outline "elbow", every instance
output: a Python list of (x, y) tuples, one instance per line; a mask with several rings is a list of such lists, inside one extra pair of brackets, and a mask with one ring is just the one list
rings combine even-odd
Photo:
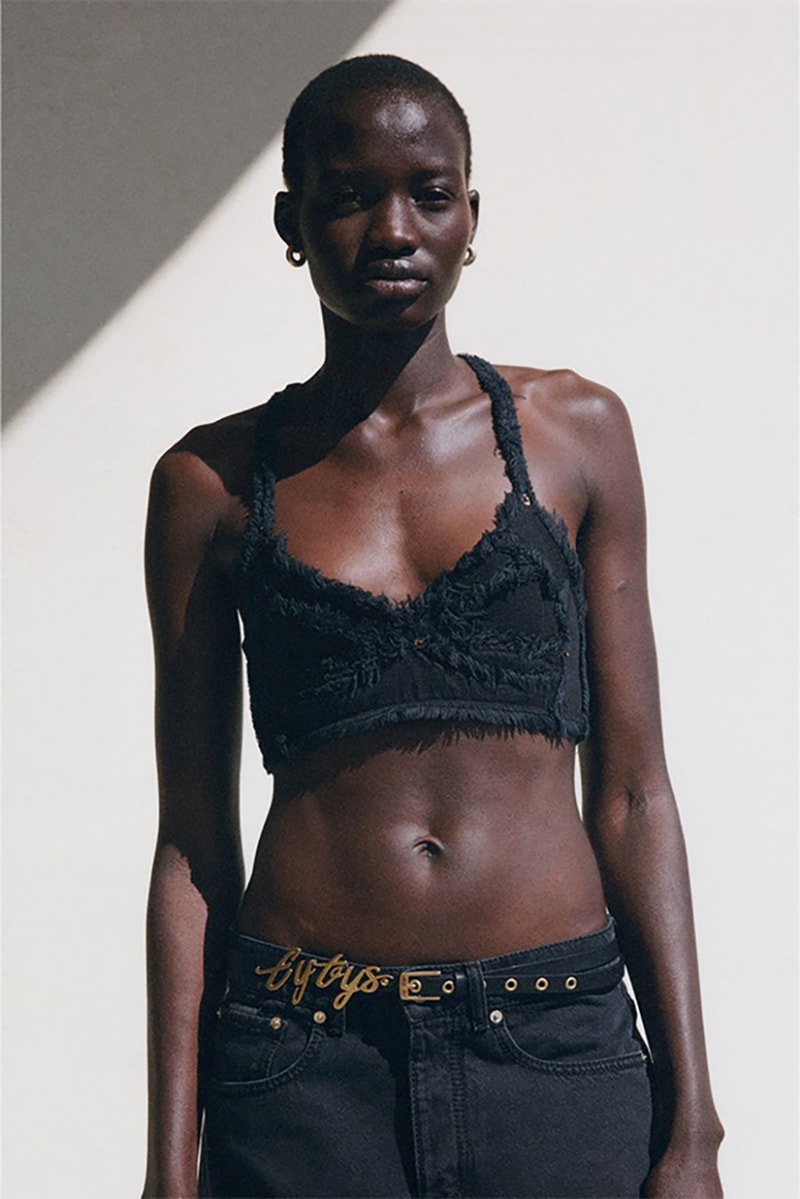
[(155, 887), (167, 885), (188, 888), (198, 893), (210, 908), (235, 906), (241, 897), (244, 881), (244, 869), (240, 843), (232, 839), (229, 845), (210, 845), (200, 842), (160, 835), (156, 848), (152, 876)]
[(624, 814), (633, 819), (643, 819), (667, 810), (675, 810), (675, 796), (667, 779), (660, 779), (650, 784), (625, 786), (618, 798), (618, 806)]
[(588, 833), (593, 842), (621, 836), (627, 837), (646, 830), (659, 829), (666, 832), (669, 828), (680, 826), (674, 794), (668, 779), (664, 777), (648, 783), (627, 783), (604, 789), (601, 793), (590, 796), (584, 804), (584, 822)]

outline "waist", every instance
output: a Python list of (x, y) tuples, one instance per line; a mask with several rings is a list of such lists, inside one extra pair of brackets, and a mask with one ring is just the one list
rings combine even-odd
[(231, 933), (225, 1002), (268, 1012), (278, 1002), (311, 1012), (316, 1023), (339, 1023), (344, 1012), (352, 1016), (385, 1004), (403, 1007), (413, 1020), (415, 1011), (439, 1011), (462, 1004), (475, 1016), (511, 1003), (569, 1002), (583, 995), (610, 990), (620, 982), (624, 968), (612, 919), (601, 930), (579, 937), (506, 954), (470, 961), (388, 965), (350, 961), (342, 952), (326, 956), (306, 953), (299, 947), (279, 946), (235, 931)]
[(545, 944), (598, 928), (606, 915), (598, 868), (574, 801), (572, 753), (520, 738), (432, 746), (419, 753), (390, 749), (344, 772), (331, 771), (319, 790), (288, 794), (277, 786), (238, 923), (242, 932), (276, 944), (304, 945), (326, 954), (342, 948), (355, 960), (382, 962), (474, 960), (527, 945)]

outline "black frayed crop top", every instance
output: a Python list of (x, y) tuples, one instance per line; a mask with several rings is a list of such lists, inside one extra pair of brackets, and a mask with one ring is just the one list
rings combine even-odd
[(275, 475), (270, 463), (271, 430), (285, 392), (278, 393), (265, 407), (256, 435), (256, 467), (252, 508), (236, 573), (237, 598), (241, 614), (253, 721), (266, 769), (303, 757), (309, 750), (347, 735), (412, 720), (476, 724), (542, 734), (553, 740), (584, 738), (588, 731), (588, 695), (585, 660), (585, 610), (581, 566), (562, 522), (539, 506), (530, 484), (513, 397), (508, 383), (484, 360), (463, 355), (490, 399), (494, 430), (511, 488), (496, 511), (495, 524), (449, 569), (442, 571), (420, 595), (399, 603), (327, 576), (289, 554), (285, 534), (273, 532)]

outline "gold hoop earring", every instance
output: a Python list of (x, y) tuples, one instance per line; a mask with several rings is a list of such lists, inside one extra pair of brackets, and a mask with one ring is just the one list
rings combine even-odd
[(473, 264), (476, 259), (476, 253), (471, 243), (467, 248), (467, 249), (463, 265), (467, 267)]
[(302, 267), (306, 261), (306, 256), (302, 248), (296, 248), (290, 245), (286, 249), (285, 255), (287, 262), (294, 267)]

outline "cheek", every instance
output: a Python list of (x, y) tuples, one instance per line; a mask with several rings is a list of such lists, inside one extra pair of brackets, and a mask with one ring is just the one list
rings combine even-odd
[(454, 231), (449, 237), (440, 244), (438, 258), (441, 265), (448, 275), (453, 272), (459, 273), (463, 265), (467, 248), (471, 239), (471, 229), (464, 227)]
[(303, 232), (303, 244), (307, 254), (313, 278), (332, 282), (344, 281), (353, 269), (357, 260), (361, 239), (361, 232), (350, 224), (345, 222), (328, 227), (323, 231), (313, 228)]
[(473, 227), (471, 210), (466, 206), (453, 214), (447, 225), (434, 233), (443, 254), (453, 255), (457, 259), (461, 257), (472, 239)]
[(312, 234), (303, 237), (303, 245), (307, 256), (309, 273), (316, 289), (329, 289), (336, 286), (345, 278), (352, 263), (352, 251), (339, 240)]

